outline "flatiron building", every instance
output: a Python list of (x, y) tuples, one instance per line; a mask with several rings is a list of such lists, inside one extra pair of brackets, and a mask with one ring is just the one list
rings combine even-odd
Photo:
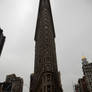
[(50, 0), (40, 0), (39, 4), (39, 8), (37, 22), (35, 36), (34, 41), (35, 39), (35, 57), (34, 68), (34, 72), (35, 73), (31, 74), (30, 85), (30, 92), (63, 92), (61, 83), (60, 72), (58, 71), (56, 55), (55, 38), (55, 33), (53, 21), (51, 9), (50, 2)]

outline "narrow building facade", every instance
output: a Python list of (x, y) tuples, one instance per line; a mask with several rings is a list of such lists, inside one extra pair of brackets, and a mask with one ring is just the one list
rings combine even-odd
[(82, 60), (82, 65), (83, 73), (85, 76), (88, 90), (90, 91), (88, 92), (92, 92), (92, 63), (90, 63), (88, 62), (86, 57), (83, 57)]
[(56, 54), (55, 39), (55, 33), (53, 21), (51, 9), (50, 2), (50, 0), (40, 0), (39, 7), (37, 23), (36, 27), (35, 40), (35, 59), (34, 68), (34, 72), (35, 73), (31, 74), (30, 83), (30, 92), (63, 92), (61, 82), (60, 72), (58, 71), (57, 62)]

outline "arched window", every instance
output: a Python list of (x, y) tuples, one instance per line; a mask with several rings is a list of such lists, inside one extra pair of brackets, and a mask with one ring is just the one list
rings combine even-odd
[(50, 74), (47, 74), (47, 81), (50, 81)]

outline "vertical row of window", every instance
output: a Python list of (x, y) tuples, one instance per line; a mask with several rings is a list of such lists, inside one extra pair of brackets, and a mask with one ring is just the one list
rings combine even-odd
[(41, 87), (40, 92), (55, 92), (55, 86), (53, 84), (53, 80), (54, 82), (53, 74), (52, 76), (49, 72), (48, 74), (46, 74), (42, 77), (41, 84), (42, 84)]
[(47, 75), (43, 76), (42, 80), (41, 78), (41, 83), (44, 84), (50, 83), (54, 81), (54, 77), (50, 74), (45, 74)]
[(52, 57), (46, 57), (44, 58), (40, 58), (39, 60), (39, 64), (52, 64), (51, 60), (52, 62)]
[(49, 84), (48, 86), (47, 84), (47, 92), (51, 92), (51, 90), (49, 89), (51, 89)]
[[(45, 29), (44, 32), (46, 32), (46, 30), (49, 30), (49, 32), (49, 34), (51, 30), (50, 30), (49, 29), (51, 24), (50, 25), (51, 21), (50, 16), (47, 9), (44, 8), (42, 12), (41, 11), (40, 19), (40, 23), (38, 23), (42, 26), (40, 26), (43, 32), (43, 27)], [(48, 32), (47, 33), (48, 35)]]
[(48, 85), (46, 86), (44, 86), (43, 89), (41, 88), (40, 92), (44, 92), (42, 91), (47, 92), (53, 92), (54, 87), (53, 89), (54, 86)]
[(52, 78), (50, 74), (47, 74), (47, 75), (43, 77), (42, 81), (43, 83), (48, 82), (49, 82), (53, 79)]

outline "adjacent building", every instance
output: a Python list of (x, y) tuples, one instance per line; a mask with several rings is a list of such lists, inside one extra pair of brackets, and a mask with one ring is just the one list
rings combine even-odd
[(60, 72), (58, 70), (56, 55), (55, 38), (55, 33), (53, 21), (51, 9), (50, 2), (50, 0), (40, 0), (39, 7), (37, 23), (36, 27), (35, 40), (35, 59), (34, 68), (34, 72), (35, 73), (31, 74), (30, 85), (30, 92), (63, 92), (61, 82)]
[(2, 83), (0, 83), (0, 92), (2, 92)]
[(0, 55), (1, 55), (4, 44), (5, 40), (5, 36), (3, 35), (3, 31), (0, 27)]
[(0, 83), (0, 92), (22, 92), (23, 90), (23, 79), (19, 77), (15, 77), (17, 76), (14, 74), (10, 74), (12, 75), (8, 75), (6, 78), (6, 81), (2, 83)]
[(85, 75), (87, 84), (87, 89), (88, 87), (89, 92), (92, 92), (92, 63), (90, 63), (88, 62), (86, 57), (83, 57), (82, 60), (82, 64), (83, 74)]
[(80, 92), (80, 89), (79, 84), (75, 84), (74, 87), (74, 92)]
[(87, 86), (86, 79), (84, 75), (82, 79), (81, 77), (78, 81), (78, 84), (75, 85), (75, 92), (89, 92)]
[(78, 81), (80, 89), (80, 92), (89, 92), (87, 86), (86, 77), (84, 75), (82, 79), (81, 77)]
[(0, 92), (11, 92), (12, 84), (10, 83), (2, 82), (4, 83), (0, 83)]
[(81, 60), (82, 60), (82, 65), (83, 75), (84, 75), (82, 79), (81, 77), (78, 81), (78, 83), (79, 84), (75, 85), (75, 92), (92, 92), (92, 63), (89, 63), (86, 57), (84, 55)]

